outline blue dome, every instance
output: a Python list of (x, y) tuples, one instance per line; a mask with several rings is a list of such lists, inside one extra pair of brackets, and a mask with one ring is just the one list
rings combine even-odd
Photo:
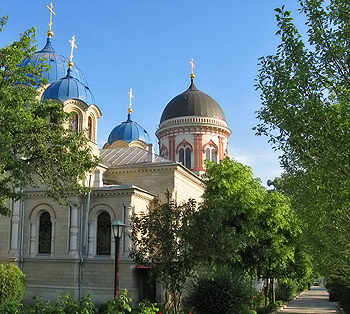
[[(62, 55), (54, 51), (51, 42), (51, 38), (47, 38), (47, 43), (43, 49), (33, 54), (33, 56), (23, 61), (19, 66), (25, 66), (29, 64), (36, 66), (37, 65), (46, 63), (50, 65), (50, 69), (42, 73), (44, 77), (48, 80), (48, 83), (52, 83), (57, 81), (61, 78), (66, 76), (66, 72), (68, 65), (69, 60)], [(75, 78), (82, 82), (84, 85), (88, 85), (85, 77), (81, 70), (75, 65), (71, 75)]]
[(72, 76), (72, 72), (71, 68), (69, 68), (66, 76), (51, 84), (45, 91), (42, 96), (42, 100), (51, 99), (57, 99), (63, 102), (64, 101), (70, 99), (78, 99), (84, 101), (88, 106), (95, 103), (94, 97), (88, 86), (85, 85), (80, 81)]
[(127, 121), (124, 122), (114, 128), (111, 132), (108, 138), (108, 142), (110, 145), (116, 141), (121, 140), (125, 141), (128, 143), (130, 143), (134, 141), (142, 141), (146, 143), (146, 144), (150, 144), (151, 142), (148, 132), (141, 126), (135, 122), (131, 120), (131, 116), (129, 112)]

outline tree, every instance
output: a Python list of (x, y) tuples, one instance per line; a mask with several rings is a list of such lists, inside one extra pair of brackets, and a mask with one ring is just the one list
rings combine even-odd
[[(193, 245), (197, 250), (197, 258), (206, 264), (211, 263), (218, 265), (227, 265), (244, 271), (260, 278), (271, 279), (284, 277), (290, 264), (294, 259), (295, 240), (300, 233), (300, 229), (295, 215), (291, 208), (289, 199), (277, 191), (269, 191), (264, 188), (259, 180), (254, 178), (251, 169), (227, 157), (218, 164), (212, 163), (207, 163), (207, 170), (204, 176), (205, 191), (203, 196), (204, 200), (200, 209), (194, 216), (195, 223), (193, 225), (198, 227), (192, 233), (192, 240), (197, 241)], [(268, 294), (269, 289), (266, 289), (266, 301)]]
[(276, 191), (268, 191), (264, 188), (259, 180), (254, 178), (251, 169), (227, 157), (218, 164), (212, 163), (207, 163), (207, 170), (204, 176), (205, 191), (203, 196), (204, 200), (200, 210), (194, 215), (197, 220), (198, 234), (194, 233), (193, 238), (199, 241), (193, 246), (199, 248), (198, 252), (206, 252), (201, 258), (203, 261), (231, 265), (252, 273), (258, 271), (263, 274), (263, 269), (272, 268), (274, 264), (280, 267), (286, 264), (286, 260), (293, 257), (293, 247), (288, 243), (298, 232), (295, 216), (291, 210), (289, 199)]
[[(48, 68), (44, 66), (35, 67), (31, 65), (18, 67), (23, 59), (28, 57), (35, 52), (35, 30), (31, 29), (21, 34), (19, 41), (15, 41), (10, 45), (0, 49), (0, 214), (9, 214), (9, 210), (6, 205), (8, 199), (18, 199), (23, 196), (22, 188), (28, 185), (37, 186), (45, 185), (48, 195), (56, 199), (63, 199), (70, 193), (87, 191), (81, 182), (86, 178), (86, 174), (91, 171), (98, 164), (98, 158), (94, 157), (87, 145), (88, 141), (85, 133), (75, 133), (62, 125), (72, 116), (68, 113), (64, 112), (61, 104), (53, 101), (40, 102), (37, 98), (37, 93), (35, 86), (47, 83), (40, 74)], [(0, 31), (6, 22), (6, 16), (0, 20)]]
[[(287, 174), (275, 184), (291, 197), (293, 206), (298, 212), (304, 223), (304, 232), (308, 233), (315, 261), (327, 255), (328, 260), (320, 260), (323, 270), (333, 271), (335, 265), (349, 264), (349, 242), (350, 210), (349, 206), (350, 196), (350, 144), (349, 140), (350, 130), (350, 60), (349, 56), (350, 40), (350, 26), (348, 22), (350, 17), (350, 3), (346, 0), (331, 0), (327, 8), (322, 0), (300, 0), (301, 12), (305, 14), (306, 19), (308, 43), (304, 42), (291, 17), (291, 12), (276, 8), (277, 25), (279, 29), (277, 33), (282, 38), (276, 54), (261, 58), (257, 86), (261, 93), (262, 107), (257, 113), (261, 122), (256, 129), (259, 135), (263, 134), (268, 136), (275, 149), (282, 150), (281, 163)], [(332, 259), (330, 268), (329, 257), (337, 249), (337, 253)], [(325, 254), (317, 254), (321, 249)]]
[(192, 200), (177, 206), (167, 191), (167, 202), (163, 204), (157, 199), (154, 199), (147, 213), (140, 216), (136, 215), (132, 216), (132, 238), (134, 246), (131, 256), (135, 262), (147, 267), (150, 272), (150, 277), (157, 280), (162, 283), (167, 292), (170, 296), (166, 301), (166, 308), (173, 313), (179, 313), (180, 304), (186, 279), (191, 276), (195, 268), (196, 260), (193, 255), (194, 250), (189, 240), (192, 225), (191, 218), (196, 211), (196, 203)]

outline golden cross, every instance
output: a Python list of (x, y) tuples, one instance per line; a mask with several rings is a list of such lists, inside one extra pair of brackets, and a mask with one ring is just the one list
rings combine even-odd
[(73, 55), (74, 57), (73, 52), (74, 48), (78, 48), (77, 47), (75, 44), (75, 37), (73, 34), (72, 38), (73, 39), (68, 41), (71, 43), (71, 50), (70, 61), (72, 64)]
[(129, 92), (128, 92), (130, 99), (129, 107), (128, 112), (131, 113), (132, 111), (132, 107), (131, 109), (132, 103), (132, 98), (134, 98), (133, 94), (132, 93), (132, 89), (131, 87)]
[(191, 61), (190, 60), (191, 68), (191, 74), (195, 74), (194, 73), (193, 69), (195, 66), (193, 62), (193, 57)]
[(49, 9), (50, 13), (50, 19), (49, 28), (51, 32), (51, 27), (53, 23), (52, 22), (52, 14), (56, 15), (54, 11), (53, 10), (53, 5), (51, 1), (50, 6), (50, 8), (47, 4), (47, 8)]

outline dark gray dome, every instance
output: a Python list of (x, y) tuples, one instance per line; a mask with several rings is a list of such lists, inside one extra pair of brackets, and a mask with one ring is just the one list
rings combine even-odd
[(220, 106), (213, 98), (197, 89), (194, 84), (192, 78), (190, 87), (184, 92), (175, 97), (169, 102), (165, 108), (161, 117), (160, 123), (173, 118), (185, 116), (198, 116), (214, 118), (219, 119), (226, 121), (224, 112)]

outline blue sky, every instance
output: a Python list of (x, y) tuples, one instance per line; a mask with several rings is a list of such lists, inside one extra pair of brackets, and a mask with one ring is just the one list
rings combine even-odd
[[(247, 165), (251, 166), (256, 177), (260, 177), (264, 183), (281, 173), (278, 160), (278, 153), (273, 151), (266, 137), (256, 137), (252, 129), (258, 122), (255, 117), (255, 111), (260, 108), (260, 97), (254, 86), (258, 71), (258, 58), (275, 52), (280, 39), (275, 34), (277, 30), (274, 9), (283, 5), (292, 11), (298, 25), (303, 25), (303, 18), (298, 12), (298, 0), (247, 0), (243, 1), (225, 0), (130, 0), (126, 1), (116, 0), (93, 1), (89, 0), (58, 0), (53, 2), (54, 9), (53, 26), (54, 35), (52, 41), (54, 49), (69, 58), (70, 52), (69, 39), (75, 34), (77, 48), (74, 52), (74, 61), (84, 73), (98, 105), (102, 112), (98, 127), (98, 143), (101, 147), (106, 141), (111, 130), (117, 125), (126, 120), (129, 98), (128, 92), (131, 87), (134, 93), (132, 118), (148, 131), (156, 147), (157, 141), (155, 135), (163, 109), (172, 98), (188, 88), (190, 81), (190, 60), (194, 58), (195, 68), (195, 83), (198, 88), (215, 99), (224, 110), (229, 127), (232, 132), (229, 142), (229, 152), (230, 156)], [(45, 45), (49, 19), (49, 11), (46, 7), (50, 0), (7, 0), (0, 4), (0, 14), (9, 16), (9, 20), (4, 31), (0, 35), (0, 45), (4, 46), (17, 39), (20, 33), (34, 25), (37, 29), (37, 46), (39, 50)]]

